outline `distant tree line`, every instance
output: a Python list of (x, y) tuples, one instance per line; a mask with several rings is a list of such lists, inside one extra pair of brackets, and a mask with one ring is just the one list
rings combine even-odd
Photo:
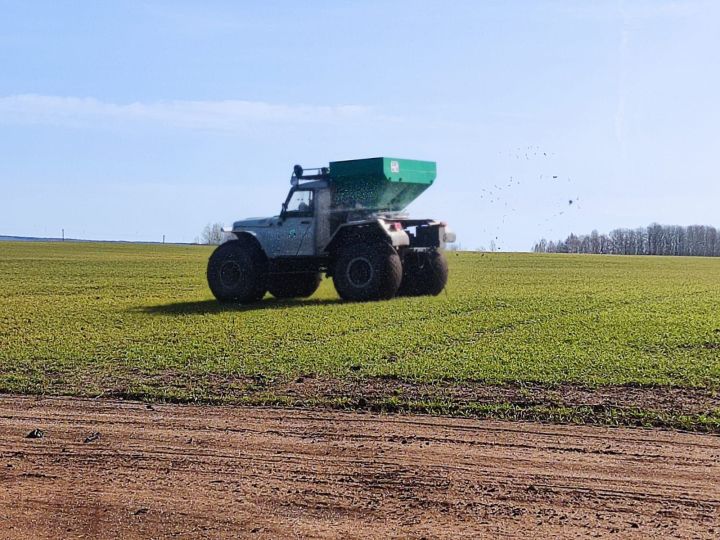
[(215, 223), (213, 224), (207, 224), (203, 230), (200, 238), (196, 238), (196, 243), (208, 244), (213, 245), (217, 245), (221, 244), (224, 240), (223, 225), (220, 223)]
[(717, 229), (711, 226), (694, 225), (690, 226), (671, 226), (654, 223), (645, 228), (627, 229), (622, 228), (613, 230), (608, 234), (600, 234), (596, 230), (587, 235), (570, 234), (566, 239), (555, 242), (542, 239), (533, 246), (533, 251), (537, 253), (576, 253), (630, 255), (664, 255), (687, 256), (720, 256), (720, 234)]

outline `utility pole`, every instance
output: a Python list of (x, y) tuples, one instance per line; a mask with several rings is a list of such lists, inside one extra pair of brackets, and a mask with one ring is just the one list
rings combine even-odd
[(64, 243), (65, 239), (65, 235), (64, 228), (62, 228), (62, 240)]
[(165, 234), (163, 234), (163, 236), (162, 243), (165, 244)]

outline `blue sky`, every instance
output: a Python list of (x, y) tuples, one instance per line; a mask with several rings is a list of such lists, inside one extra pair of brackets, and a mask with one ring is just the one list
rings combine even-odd
[(0, 1), (0, 234), (58, 236), (62, 227), (71, 237), (140, 240), (193, 241), (206, 223), (277, 213), (287, 190), (292, 165), (320, 166), (334, 160), (385, 155), (438, 161), (439, 176), (434, 186), (409, 208), (414, 216), (443, 218), (453, 226), (464, 249), (495, 244), (503, 250), (527, 250), (539, 237), (558, 238), (569, 233), (647, 225), (651, 222), (719, 225), (720, 75), (720, 4), (712, 1), (556, 1), (352, 2), (92, 1)]

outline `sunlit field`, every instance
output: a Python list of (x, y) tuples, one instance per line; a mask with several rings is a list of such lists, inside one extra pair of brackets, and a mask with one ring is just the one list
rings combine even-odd
[(329, 280), (308, 300), (278, 301), (269, 296), (251, 307), (216, 304), (207, 287), (204, 273), (210, 247), (84, 243), (2, 243), (0, 249), (0, 390), (8, 392), (100, 394), (123, 389), (137, 396), (208, 395), (202, 384), (212, 377), (241, 376), (279, 380), (305, 376), (352, 377), (392, 377), (415, 381), (468, 380), (492, 383), (523, 382), (603, 385), (628, 383), (717, 387), (720, 379), (720, 259), (459, 253), (448, 253), (451, 274), (447, 290), (438, 297), (402, 298), (376, 303), (345, 303), (339, 300)]

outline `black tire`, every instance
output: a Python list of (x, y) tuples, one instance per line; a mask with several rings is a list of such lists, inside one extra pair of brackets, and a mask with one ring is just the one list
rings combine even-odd
[(434, 250), (429, 251), (411, 251), (406, 254), (403, 263), (403, 276), (398, 295), (405, 296), (422, 296), (426, 295), (435, 296), (441, 293), (447, 284), (448, 274), (448, 267), (446, 258), (441, 252)]
[(334, 285), (341, 298), (352, 301), (365, 301), (389, 299), (394, 297), (400, 285), (402, 277), (402, 263), (396, 250), (388, 244), (381, 242), (370, 242), (364, 243), (352, 244), (343, 248), (338, 252), (334, 267), (333, 276)]
[(279, 299), (294, 298), (306, 298), (312, 295), (316, 291), (320, 284), (322, 275), (319, 273), (298, 273), (294, 274), (279, 274), (270, 276), (268, 283), (268, 290), (274, 297)]
[(267, 290), (267, 259), (261, 248), (251, 239), (242, 238), (219, 245), (210, 257), (207, 268), (207, 278), (210, 289), (219, 302), (233, 302), (248, 303), (260, 300), (265, 294)]

